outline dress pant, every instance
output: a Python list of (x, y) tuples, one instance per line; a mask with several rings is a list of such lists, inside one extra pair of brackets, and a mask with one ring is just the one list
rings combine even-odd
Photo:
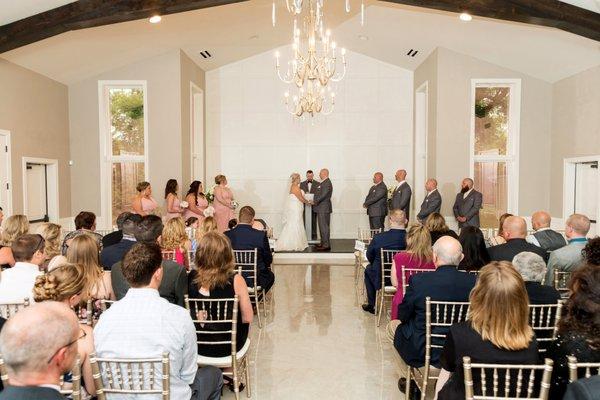
[(221, 370), (211, 366), (206, 366), (204, 367), (199, 367), (196, 374), (194, 381), (190, 386), (192, 390), (192, 395), (191, 400), (219, 400), (221, 397), (221, 392), (223, 385), (223, 376)]
[[(382, 289), (381, 288), (380, 278), (378, 278), (380, 271), (369, 264), (364, 272), (364, 280), (366, 291), (367, 297), (367, 301), (370, 306), (375, 306), (376, 296), (377, 291)], [(376, 281), (379, 280), (379, 282)]]
[[(310, 239), (308, 240), (317, 240), (317, 223), (318, 225), (317, 218), (317, 214), (314, 210), (312, 211), (311, 212), (311, 226)], [(309, 211), (305, 208), (304, 210), (305, 216), (306, 218), (306, 213)], [(303, 220), (306, 221), (306, 219)]]
[(369, 219), (370, 229), (381, 229), (383, 232), (386, 216), (384, 215), (382, 216), (372, 216), (374, 217), (369, 216)]
[(331, 213), (318, 213), (317, 219), (318, 221), (319, 231), (321, 238), (321, 245), (324, 247), (330, 247), (330, 225)]

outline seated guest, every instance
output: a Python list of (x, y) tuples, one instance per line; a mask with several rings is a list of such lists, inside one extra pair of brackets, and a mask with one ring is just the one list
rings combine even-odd
[(96, 241), (100, 250), (102, 249), (102, 235), (95, 232), (96, 226), (96, 216), (93, 212), (82, 211), (74, 218), (75, 226), (76, 230), (68, 233), (65, 237), (63, 241), (62, 248), (62, 254), (66, 255), (68, 247), (70, 243), (73, 238), (82, 234), (86, 234), (93, 237)]
[[(257, 230), (251, 227), (254, 221), (255, 212), (253, 208), (249, 206), (243, 206), (239, 212), (239, 223), (232, 229), (224, 233), (229, 239), (234, 250), (250, 250), (257, 249), (257, 273), (258, 285), (262, 287), (266, 292), (271, 288), (276, 278), (271, 270), (271, 264), (273, 259), (269, 243), (266, 232)], [(250, 285), (254, 282), (247, 282)]]
[(0, 394), (0, 400), (61, 400), (65, 398), (59, 392), (61, 379), (64, 374), (72, 370), (76, 360), (79, 340), (81, 333), (78, 321), (74, 313), (66, 305), (56, 302), (43, 302), (26, 308), (18, 312), (7, 321), (0, 334), (0, 347), (8, 372), (9, 385)]
[(102, 244), (103, 248), (111, 246), (120, 242), (123, 236), (123, 224), (125, 220), (129, 218), (133, 214), (130, 212), (123, 212), (117, 217), (116, 222), (118, 230), (109, 233), (102, 237)]
[(200, 222), (198, 218), (193, 216), (191, 217), (190, 217), (185, 220), (185, 224), (186, 228), (188, 228), (197, 229), (199, 225)]
[(238, 223), (237, 219), (233, 218), (235, 219), (230, 219), (228, 223), (228, 230), (231, 230), (236, 227)]
[(596, 375), (588, 378), (579, 379), (571, 383), (567, 387), (567, 389), (563, 400), (598, 400), (599, 398), (598, 394), (600, 394), (600, 375)]
[(553, 287), (541, 285), (541, 283), (546, 274), (546, 264), (540, 255), (529, 252), (523, 252), (516, 255), (513, 259), (512, 264), (522, 277), (525, 282), (525, 286), (527, 291), (530, 304), (556, 304), (561, 298), (560, 293)]
[(11, 247), (14, 258), (16, 262), (14, 267), (2, 272), (0, 283), (0, 303), (22, 303), (25, 297), (33, 301), (32, 292), (36, 277), (41, 274), (40, 270), (40, 266), (45, 260), (45, 254), (44, 252), (45, 242), (41, 235), (35, 234), (25, 234), (14, 240)]
[(29, 223), (27, 217), (23, 215), (13, 215), (5, 220), (0, 235), (0, 267), (4, 269), (15, 265), (15, 261), (11, 249), (12, 243), (19, 237), (29, 232)]
[(555, 270), (564, 271), (573, 271), (581, 265), (582, 261), (582, 251), (585, 249), (588, 242), (586, 237), (590, 228), (590, 221), (587, 216), (580, 214), (573, 214), (566, 220), (565, 231), (565, 235), (568, 241), (568, 245), (551, 252), (548, 261), (548, 267), (545, 280), (545, 285), (553, 286)]
[[(33, 290), (35, 302), (53, 301), (60, 302), (72, 309), (77, 306), (86, 298), (85, 293), (88, 286), (86, 279), (86, 273), (83, 266), (76, 264), (64, 263), (46, 274), (38, 276)], [(95, 388), (89, 356), (94, 350), (93, 332), (92, 327), (84, 324), (80, 324), (81, 333), (78, 342), (78, 352), (81, 362), (82, 384), (88, 394), (95, 394)], [(74, 311), (72, 315), (76, 315)]]
[(503, 236), (503, 225), (506, 219), (507, 218), (512, 216), (514, 215), (509, 213), (505, 213), (500, 216), (499, 221), (499, 225), (498, 230), (496, 236), (492, 237), (493, 238), (488, 239), (487, 247), (490, 247), (506, 243), (506, 241)]
[[(161, 285), (158, 289), (160, 296), (172, 303), (184, 307), (184, 297), (187, 292), (187, 275), (184, 267), (171, 260), (163, 260), (162, 265), (163, 276), (161, 281)], [(137, 242), (150, 243), (159, 243), (163, 228), (162, 221), (160, 217), (153, 215), (149, 215), (141, 218), (134, 235)], [(122, 262), (120, 261), (113, 265), (111, 272), (111, 278), (112, 286), (117, 300), (123, 299), (130, 287), (122, 271)]]
[(161, 246), (163, 251), (175, 251), (175, 261), (179, 264), (184, 266), (189, 269), (188, 251), (192, 249), (192, 244), (185, 230), (185, 223), (181, 217), (176, 217), (168, 220), (164, 226), (161, 238)]
[(453, 238), (458, 239), (458, 235), (454, 231), (449, 229), (446, 223), (445, 219), (441, 214), (437, 213), (432, 213), (426, 218), (424, 225), (430, 231), (432, 246), (441, 236), (449, 236)]
[(575, 272), (569, 284), (571, 294), (563, 310), (563, 315), (559, 323), (557, 339), (551, 343), (545, 355), (554, 361), (549, 398), (551, 400), (558, 400), (562, 399), (569, 381), (569, 371), (567, 363), (567, 356), (575, 356), (579, 362), (600, 362), (600, 268), (592, 265), (585, 265)]
[(61, 226), (53, 223), (46, 222), (41, 224), (37, 229), (37, 233), (43, 237), (45, 241), (45, 254), (46, 258), (41, 267), (42, 270), (46, 271), (50, 270), (59, 265), (66, 262), (66, 258), (61, 253)]
[(479, 228), (472, 226), (464, 226), (460, 232), (459, 238), (463, 251), (464, 258), (463, 258), (458, 267), (467, 271), (477, 271), (490, 262), (490, 258), (485, 244), (485, 240), (483, 234)]
[(488, 252), (492, 261), (507, 261), (511, 262), (516, 254), (526, 251), (532, 252), (541, 256), (547, 261), (547, 252), (543, 249), (530, 243), (525, 240), (527, 233), (527, 226), (525, 221), (523, 218), (516, 216), (512, 216), (505, 219), (503, 226), (503, 233), (506, 243), (488, 248)]
[(204, 219), (195, 232), (195, 239), (192, 243), (192, 247), (194, 251), (197, 249), (197, 245), (204, 236), (209, 232), (218, 231), (218, 226), (215, 219), (209, 216)]
[(171, 304), (159, 296), (158, 290), (161, 285), (163, 274), (161, 249), (157, 243), (144, 242), (135, 244), (125, 256), (122, 265), (122, 272), (131, 287), (124, 298), (114, 304), (102, 314), (94, 330), (94, 339), (98, 357), (115, 358), (143, 358), (158, 357), (164, 352), (168, 352), (170, 361), (170, 381), (171, 399), (220, 399), (220, 392), (222, 385), (221, 371), (213, 367), (197, 368), (197, 348), (195, 327), (187, 310)]
[(252, 226), (253, 226), (254, 229), (266, 231), (267, 230), (267, 226), (266, 222), (262, 219), (255, 219)]
[(100, 253), (100, 262), (104, 269), (110, 271), (113, 265), (122, 260), (125, 254), (136, 242), (135, 235), (137, 224), (143, 219), (139, 214), (127, 213), (124, 219), (121, 223), (121, 238), (119, 242), (110, 246), (105, 246)]
[[(533, 330), (529, 325), (529, 313), (527, 295), (523, 280), (509, 262), (503, 262), (492, 262), (481, 269), (477, 282), (469, 297), (470, 305), (467, 321), (455, 324), (449, 330), (442, 353), (440, 377), (437, 388), (442, 388), (438, 395), (439, 400), (465, 400), (463, 361), (463, 357), (468, 356), (475, 363), (522, 364), (538, 364), (538, 349)], [(474, 376), (474, 390), (480, 393), (480, 376)], [(490, 390), (494, 385), (491, 375), (486, 381), (486, 387)], [(499, 383), (499, 391), (504, 394), (503, 375)]]
[[(229, 240), (216, 230), (202, 237), (196, 256), (197, 269), (190, 272), (189, 277), (189, 297), (197, 299), (223, 299), (237, 296), (239, 300), (236, 343), (238, 352), (245, 346), (248, 337), (249, 327), (253, 319), (253, 311), (246, 283), (243, 277), (235, 272), (235, 262)], [(231, 355), (231, 344), (207, 345), (198, 345), (198, 354), (209, 357), (225, 357)], [(198, 341), (225, 341), (230, 340), (230, 335), (221, 335), (221, 337), (201, 333), (204, 327), (200, 324), (196, 325)], [(233, 380), (229, 377), (223, 376), (229, 387), (233, 392)], [(199, 319), (203, 317), (194, 315), (197, 311), (192, 307), (192, 319)], [(216, 309), (211, 309), (214, 319), (218, 318)], [(214, 327), (210, 325), (208, 329)]]
[[(476, 275), (458, 271), (457, 267), (463, 257), (461, 245), (456, 239), (449, 237), (441, 237), (433, 247), (433, 261), (436, 268), (434, 272), (417, 274), (409, 277), (409, 284), (402, 303), (398, 306), (398, 317), (401, 322), (394, 335), (394, 345), (404, 364), (418, 368), (424, 366), (425, 356), (425, 300), (427, 296), (436, 301), (464, 302), (468, 301), (470, 291), (475, 286)], [(440, 351), (434, 349), (431, 354), (431, 366), (439, 368)], [(448, 329), (434, 329), (433, 333), (445, 333)]]
[(527, 242), (533, 244), (546, 250), (548, 253), (568, 245), (563, 235), (555, 231), (550, 228), (551, 222), (551, 217), (549, 213), (544, 211), (536, 211), (531, 218), (532, 226), (535, 232), (526, 237)]
[(67, 253), (67, 260), (69, 263), (81, 265), (84, 269), (86, 277), (87, 285), (84, 295), (94, 300), (115, 300), (115, 295), (112, 287), (111, 278), (111, 272), (103, 270), (99, 263), (97, 243), (94, 239), (87, 235), (81, 235), (72, 239), (71, 245), (69, 247)]
[(582, 251), (583, 262), (593, 265), (600, 266), (600, 237), (596, 237), (587, 241), (587, 243)]
[(362, 305), (363, 310), (372, 314), (375, 314), (375, 307), (376, 292), (381, 289), (381, 250), (404, 250), (406, 247), (406, 218), (403, 210), (397, 209), (392, 209), (389, 214), (390, 230), (376, 234), (369, 244), (366, 253), (369, 264), (366, 268), (364, 274), (364, 279), (367, 295), (367, 299), (368, 303)]
[(391, 314), (391, 319), (397, 319), (397, 313), (398, 305), (402, 303), (404, 293), (403, 290), (402, 267), (409, 268), (434, 270), (435, 268), (432, 259), (432, 250), (430, 233), (422, 224), (416, 224), (411, 226), (408, 230), (406, 238), (406, 250), (396, 254), (393, 259), (391, 274), (391, 281), (393, 286), (397, 289), (392, 301)]

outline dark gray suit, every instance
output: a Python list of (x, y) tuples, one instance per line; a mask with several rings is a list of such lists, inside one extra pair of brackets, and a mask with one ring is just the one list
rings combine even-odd
[(466, 226), (471, 226), (480, 227), (480, 223), (479, 212), (482, 207), (482, 194), (474, 189), (473, 188), (466, 198), (463, 198), (464, 193), (459, 193), (457, 194), (453, 209), (455, 217), (461, 216), (466, 217), (466, 221), (463, 223), (459, 222), (459, 228)]
[(45, 387), (27, 386), (23, 387), (9, 386), (0, 393), (0, 399), (3, 400), (64, 400), (65, 398), (56, 390), (51, 388)]
[(401, 183), (403, 184), (397, 186), (392, 195), (390, 203), (390, 209), (401, 209), (405, 214), (407, 222), (409, 220), (410, 204), (412, 193), (411, 187), (405, 182)]
[(416, 219), (420, 221), (425, 221), (430, 214), (435, 213), (439, 213), (441, 209), (442, 198), (438, 190), (435, 189), (425, 197), (421, 205), (421, 207)]
[[(300, 189), (307, 193), (314, 194), (316, 190), (318, 183), (314, 179), (309, 189), (308, 180), (300, 182)], [(313, 206), (311, 216), (311, 226), (312, 228), (311, 237), (312, 241), (317, 239), (317, 215)], [(306, 207), (305, 210), (306, 213)]]
[(315, 189), (315, 193), (313, 210), (317, 213), (317, 218), (321, 240), (321, 245), (324, 247), (330, 247), (330, 219), (332, 211), (332, 205), (331, 200), (333, 189), (331, 181), (328, 177), (322, 183), (317, 183), (317, 187)]
[(378, 184), (375, 184), (370, 188), (363, 204), (367, 209), (367, 214), (369, 218), (370, 229), (383, 229), (386, 215), (387, 215), (387, 187), (383, 181)]

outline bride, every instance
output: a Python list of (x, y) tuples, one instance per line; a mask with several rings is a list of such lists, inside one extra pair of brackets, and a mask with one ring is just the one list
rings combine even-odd
[(299, 186), (301, 179), (299, 173), (294, 173), (290, 176), (291, 182), (288, 196), (284, 207), (283, 216), (283, 228), (275, 244), (275, 251), (302, 251), (308, 247), (307, 239), (303, 221), (304, 205), (309, 203), (304, 198), (304, 193)]

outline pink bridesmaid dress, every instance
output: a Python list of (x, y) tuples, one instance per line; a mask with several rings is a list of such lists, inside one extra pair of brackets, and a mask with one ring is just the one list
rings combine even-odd
[[(179, 212), (172, 213), (168, 211), (165, 217), (165, 222), (170, 220), (171, 219), (179, 217), (181, 217), (182, 214)], [(174, 209), (178, 209), (180, 208), (180, 204), (181, 202), (178, 197), (175, 197), (175, 199), (173, 202), (173, 207)]]
[(228, 228), (228, 222), (235, 217), (234, 211), (229, 207), (224, 204), (230, 204), (233, 199), (233, 195), (230, 189), (221, 187), (216, 187), (214, 192), (215, 198), (213, 204), (215, 211), (215, 217), (219, 231), (224, 233)]
[(152, 214), (154, 211), (158, 206), (157, 202), (151, 197), (149, 199), (144, 197), (141, 198), (141, 203), (142, 209), (146, 214), (147, 215)]
[[(184, 216), (184, 220), (186, 220), (191, 217), (196, 217), (201, 224), (205, 217), (203, 214), (196, 214), (195, 212), (191, 211), (189, 207), (185, 209)], [(198, 196), (197, 200), (196, 205), (199, 209), (203, 211), (207, 208), (209, 204), (207, 199), (205, 197), (199, 196)]]
[[(404, 251), (396, 254), (394, 257), (394, 263), (396, 267), (396, 274), (398, 285), (397, 290), (393, 298), (392, 302), (391, 315), (392, 319), (398, 319), (397, 312), (398, 314), (398, 305), (402, 303), (404, 294), (402, 284), (402, 265), (406, 268), (428, 269), (435, 270), (435, 266), (432, 262), (428, 262), (415, 257), (415, 256), (410, 253)], [(408, 281), (408, 276), (406, 278)]]

